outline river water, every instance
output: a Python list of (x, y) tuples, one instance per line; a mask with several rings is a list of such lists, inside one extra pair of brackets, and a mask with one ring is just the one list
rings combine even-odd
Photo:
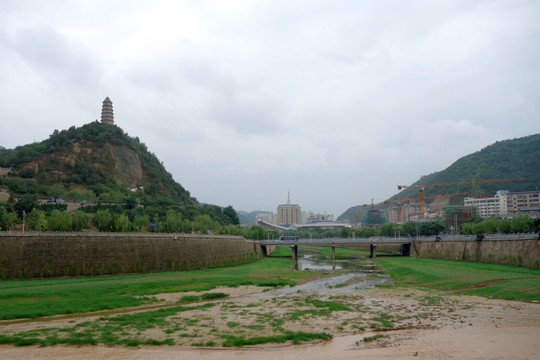
[(315, 257), (311, 254), (305, 252), (304, 257), (298, 259), (298, 269), (302, 271), (317, 270), (323, 270), (336, 271), (335, 275), (312, 281), (292, 287), (288, 286), (257, 294), (251, 295), (258, 297), (268, 297), (283, 296), (298, 292), (323, 294), (341, 292), (352, 293), (359, 292), (374, 288), (376, 285), (393, 283), (391, 277), (377, 268), (375, 264), (365, 258), (339, 259), (334, 260)]

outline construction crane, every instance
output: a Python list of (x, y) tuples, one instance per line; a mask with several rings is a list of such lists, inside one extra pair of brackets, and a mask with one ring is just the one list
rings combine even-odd
[(420, 179), (420, 185), (398, 185), (398, 190), (409, 188), (419, 188), (419, 195), (418, 199), (420, 204), (420, 217), (424, 219), (425, 210), (425, 206), (424, 187), (441, 187), (459, 185), (473, 184), (488, 183), (498, 182), (515, 181), (522, 181), (525, 179), (521, 177), (516, 178), (496, 179), (483, 179), (467, 181), (455, 182), (443, 183), (423, 185), (423, 175)]
[[(398, 200), (390, 200), (382, 202), (385, 204), (393, 203), (397, 203), (398, 217), (398, 222), (402, 222), (402, 203), (405, 202), (418, 201), (419, 199), (418, 198), (414, 198), (400, 199), (400, 195), (398, 193)], [(467, 192), (459, 192), (457, 193), (436, 195), (424, 197), (424, 199), (431, 199), (443, 197), (450, 197), (455, 196), (466, 195), (469, 193)]]
[(356, 211), (355, 214), (355, 228), (358, 228), (359, 220), (359, 215), (363, 212), (361, 209), (360, 211)]
[[(359, 216), (362, 212), (363, 214), (363, 210), (360, 210), (355, 212), (355, 228), (358, 228), (359, 220)], [(367, 204), (363, 204), (362, 207), (371, 206), (371, 211), (373, 211), (375, 209), (374, 200), (372, 197), (371, 205)]]

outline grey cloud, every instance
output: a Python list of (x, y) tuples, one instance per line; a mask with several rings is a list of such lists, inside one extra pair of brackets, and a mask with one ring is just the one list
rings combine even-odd
[(91, 87), (100, 78), (100, 72), (98, 68), (96, 58), (80, 44), (75, 41), (70, 40), (56, 31), (51, 26), (36, 26), (38, 27), (21, 28), (15, 32), (14, 36), (8, 39), (8, 43), (12, 50), (16, 52), (28, 65), (34, 71), (41, 76), (45, 76), (50, 80), (73, 84), (71, 85), (76, 86)]

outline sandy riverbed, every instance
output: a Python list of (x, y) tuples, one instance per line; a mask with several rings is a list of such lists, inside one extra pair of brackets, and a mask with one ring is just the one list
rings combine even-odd
[[(306, 316), (284, 322), (283, 327), (293, 331), (322, 331), (333, 334), (333, 340), (296, 345), (284, 344), (270, 344), (244, 348), (200, 347), (190, 346), (189, 341), (182, 343), (180, 336), (174, 346), (147, 346), (131, 347), (85, 346), (17, 347), (9, 345), (0, 346), (0, 359), (126, 359), (236, 359), (240, 358), (264, 360), (269, 359), (386, 359), (540, 359), (540, 304), (431, 293), (403, 288), (378, 288), (359, 292), (346, 288), (330, 288), (326, 291), (306, 290), (294, 293), (274, 291), (261, 292), (257, 287), (215, 290), (231, 292), (231, 297), (217, 302), (214, 307), (185, 312), (168, 320), (179, 323), (188, 319), (198, 319), (197, 327), (188, 330), (198, 334), (198, 342), (217, 340), (216, 332), (223, 333), (244, 326), (244, 336), (265, 335), (272, 331), (270, 327), (259, 326), (261, 317), (287, 319), (292, 309), (307, 308), (303, 300), (316, 298), (325, 301), (339, 301), (351, 307), (352, 311), (333, 311), (330, 316)], [(97, 320), (97, 316), (72, 320), (59, 318), (51, 321), (0, 325), (0, 334), (39, 328), (69, 326), (87, 320)], [(382, 313), (392, 320), (392, 329), (375, 330), (369, 325), (379, 321)], [(166, 306), (186, 294), (161, 294)], [(163, 329), (158, 328), (147, 331), (147, 336), (159, 338)], [(369, 343), (362, 340), (377, 334), (385, 335)], [(235, 328), (229, 327), (234, 320)], [(251, 325), (255, 330), (247, 330)]]

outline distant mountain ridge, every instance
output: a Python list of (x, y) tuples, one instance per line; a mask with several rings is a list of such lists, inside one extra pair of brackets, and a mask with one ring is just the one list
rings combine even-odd
[[(455, 196), (446, 198), (448, 204), (462, 204), (464, 196), (475, 196), (485, 194), (493, 194), (498, 190), (508, 190), (514, 192), (536, 190), (540, 185), (540, 133), (521, 138), (499, 141), (476, 152), (460, 158), (444, 170), (432, 173), (423, 177), (422, 181), (424, 185), (485, 180), (490, 179), (525, 178), (521, 181), (476, 183), (439, 187), (425, 187), (425, 197), (467, 191), (468, 195)], [(337, 221), (348, 221), (354, 223), (354, 213), (360, 210), (367, 211), (370, 207), (355, 206), (350, 208), (338, 217)], [(418, 197), (418, 189), (405, 189), (386, 200), (397, 200), (399, 194), (401, 199)], [(434, 199), (426, 199), (426, 206), (430, 206)], [(401, 185), (420, 185), (420, 179), (414, 183)], [(383, 208), (380, 204), (377, 208)]]
[(254, 211), (250, 212), (244, 211), (237, 211), (240, 221), (241, 225), (256, 225), (257, 223), (257, 218), (256, 220), (257, 215), (264, 213), (268, 213), (270, 211)]

